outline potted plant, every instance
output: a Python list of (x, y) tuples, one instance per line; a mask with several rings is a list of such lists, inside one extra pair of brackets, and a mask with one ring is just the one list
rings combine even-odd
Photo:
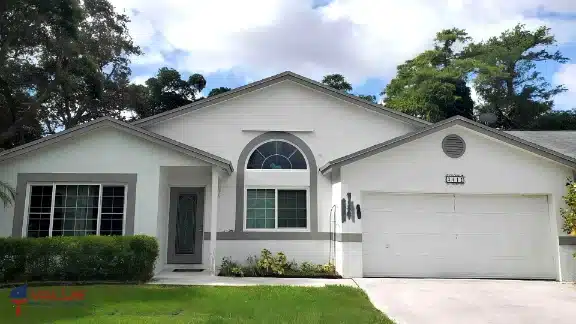
[(564, 232), (574, 236), (576, 236), (576, 183), (572, 180), (569, 179), (566, 185), (567, 191), (566, 195), (563, 197), (566, 207), (567, 208), (561, 208), (560, 212), (564, 222), (563, 223), (562, 229)]

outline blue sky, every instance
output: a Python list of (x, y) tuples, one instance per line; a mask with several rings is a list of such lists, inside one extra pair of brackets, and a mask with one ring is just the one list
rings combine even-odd
[(539, 63), (539, 69), (551, 84), (564, 84), (572, 90), (556, 98), (556, 109), (569, 109), (576, 106), (576, 44), (576, 3), (563, 0), (509, 0), (505, 2), (494, 0), (410, 0), (392, 1), (370, 0), (246, 0), (242, 1), (222, 0), (201, 1), (197, 0), (174, 0), (158, 3), (139, 0), (111, 0), (117, 9), (131, 16), (130, 31), (136, 43), (141, 46), (146, 54), (132, 60), (133, 81), (139, 83), (154, 75), (158, 68), (165, 66), (176, 68), (185, 76), (194, 73), (201, 73), (207, 78), (207, 94), (210, 89), (223, 86), (234, 88), (286, 70), (290, 70), (317, 80), (328, 73), (342, 73), (353, 83), (355, 93), (377, 95), (394, 76), (397, 65), (429, 47), (435, 33), (441, 29), (454, 27), (465, 28), (474, 39), (479, 40), (496, 35), (520, 22), (532, 28), (542, 25), (550, 26), (559, 41), (557, 49), (572, 60), (566, 65)]

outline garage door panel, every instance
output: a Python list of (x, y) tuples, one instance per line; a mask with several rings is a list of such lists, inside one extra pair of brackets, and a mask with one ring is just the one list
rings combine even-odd
[(365, 200), (363, 195), (364, 212), (363, 219), (363, 264), (364, 276), (482, 278), (519, 278), (556, 279), (556, 271), (546, 197), (471, 195), (404, 195), (378, 193)]
[[(528, 233), (526, 234), (541, 233), (542, 226), (548, 226), (548, 220), (541, 217), (542, 214), (499, 213), (498, 213), (454, 213), (454, 222), (450, 225), (452, 233), (501, 233), (502, 235), (509, 234), (511, 228), (516, 228), (515, 233)], [(520, 226), (517, 224), (523, 224)]]
[[(447, 229), (443, 222), (454, 222), (454, 214), (446, 213), (439, 213), (421, 212), (407, 213), (402, 211), (395, 213), (391, 211), (389, 212), (385, 212), (378, 210), (364, 210), (365, 217), (376, 218), (375, 222), (379, 224), (378, 231), (381, 233), (416, 233), (420, 234), (431, 233), (444, 233)], [(442, 219), (442, 222), (438, 222), (438, 219)], [(397, 220), (401, 218), (401, 222)]]
[[(544, 213), (548, 214), (548, 202), (546, 196), (523, 196), (519, 195), (515, 196), (505, 195), (457, 195), (455, 201), (455, 211), (465, 213), (518, 213), (539, 214)], [(514, 203), (510, 204), (512, 200)]]
[(392, 194), (370, 193), (363, 196), (363, 208), (378, 211), (392, 211), (399, 212), (403, 211), (418, 212), (424, 212), (428, 211), (437, 212), (452, 212), (454, 209), (454, 202), (453, 195), (447, 194), (422, 194), (418, 195), (402, 194)]
[[(454, 240), (442, 234), (423, 234), (414, 233), (412, 234), (402, 234), (386, 235), (388, 240), (363, 240), (363, 255), (370, 255), (377, 254), (386, 255), (406, 255), (410, 256), (423, 255), (449, 256), (453, 247)], [(421, 247), (425, 245), (425, 250)]]

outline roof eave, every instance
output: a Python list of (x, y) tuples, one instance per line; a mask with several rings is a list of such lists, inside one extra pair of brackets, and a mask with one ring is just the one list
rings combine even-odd
[(234, 170), (231, 161), (222, 158), (201, 150), (197, 149), (155, 133), (150, 132), (136, 126), (125, 123), (109, 117), (104, 117), (78, 126), (37, 140), (0, 153), (0, 162), (1, 162), (27, 154), (47, 146), (70, 138), (79, 135), (104, 127), (111, 127), (123, 131), (128, 132), (134, 135), (156, 143), (161, 145), (168, 146), (175, 150), (192, 157), (221, 168), (230, 175)]
[(512, 145), (539, 155), (543, 157), (571, 168), (576, 169), (576, 159), (555, 151), (525, 140), (516, 136), (502, 132), (459, 116), (455, 116), (427, 127), (405, 135), (394, 138), (390, 140), (350, 154), (340, 158), (330, 161), (318, 170), (324, 175), (331, 171), (334, 168), (343, 166), (382, 152), (391, 148), (402, 145), (440, 130), (456, 125), (462, 126), (487, 135)]

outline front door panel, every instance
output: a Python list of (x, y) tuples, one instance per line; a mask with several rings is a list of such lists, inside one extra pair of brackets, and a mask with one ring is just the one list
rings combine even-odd
[(169, 233), (168, 250), (168, 263), (183, 264), (187, 264), (202, 263), (202, 259), (204, 195), (204, 188), (171, 188), (170, 199)]

